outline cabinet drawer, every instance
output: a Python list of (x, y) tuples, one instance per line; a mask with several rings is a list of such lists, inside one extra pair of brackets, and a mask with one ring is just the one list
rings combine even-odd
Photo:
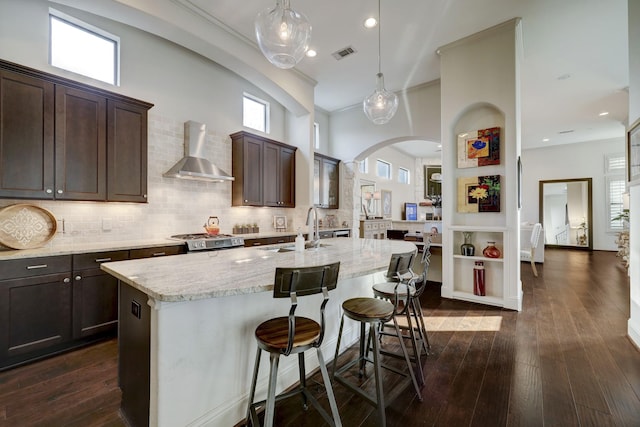
[(129, 251), (125, 250), (120, 251), (114, 251), (90, 253), (74, 255), (73, 258), (73, 266), (74, 270), (78, 270), (99, 268), (100, 264), (103, 262), (119, 261), (129, 259)]
[(0, 280), (38, 276), (59, 273), (71, 272), (71, 255), (64, 256), (58, 256), (20, 259), (12, 260), (0, 261), (0, 269), (2, 273)]
[(158, 247), (135, 249), (130, 250), (130, 258), (135, 259), (157, 257), (183, 254), (187, 252), (185, 244), (175, 245)]

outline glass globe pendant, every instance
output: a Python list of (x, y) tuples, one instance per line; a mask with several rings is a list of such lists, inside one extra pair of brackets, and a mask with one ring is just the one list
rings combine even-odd
[(255, 31), (258, 44), (263, 54), (271, 63), (280, 68), (287, 69), (294, 67), (303, 57), (308, 48), (311, 32), (311, 25), (306, 16), (291, 9), (289, 0), (276, 0), (275, 8), (266, 9), (258, 14), (255, 21)]
[(376, 86), (376, 90), (363, 101), (363, 107), (366, 117), (375, 124), (386, 124), (395, 114), (398, 107), (398, 98), (395, 93), (388, 91), (384, 88), (384, 79), (383, 74), (379, 72), (376, 76), (377, 81)]
[(380, 45), (381, 33), (381, 25), (380, 0), (378, 0), (378, 72), (376, 76), (376, 90), (363, 101), (363, 109), (366, 116), (370, 120), (375, 124), (386, 124), (395, 114), (398, 107), (398, 98), (396, 94), (385, 89), (384, 84), (384, 78), (381, 69), (381, 49)]

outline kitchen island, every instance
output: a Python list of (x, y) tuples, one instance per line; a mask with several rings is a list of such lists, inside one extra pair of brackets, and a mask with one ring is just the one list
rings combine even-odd
[[(256, 348), (254, 329), (260, 322), (272, 317), (287, 315), (290, 301), (272, 299), (273, 280), (276, 267), (303, 267), (341, 261), (339, 281), (326, 308), (327, 324), (325, 339), (322, 347), (326, 360), (331, 360), (335, 349), (342, 300), (358, 296), (372, 296), (371, 286), (386, 271), (391, 254), (415, 249), (413, 242), (343, 238), (323, 239), (319, 248), (306, 250), (302, 253), (282, 250), (282, 245), (253, 248), (240, 248), (151, 259), (132, 260), (101, 264), (101, 268), (120, 280), (119, 324), (120, 382), (123, 391), (121, 412), (132, 426), (233, 425), (244, 419)], [(281, 363), (278, 378), (278, 391), (285, 389), (298, 381), (296, 358), (285, 358)], [(301, 299), (298, 314), (318, 318), (318, 305), (321, 295)], [(268, 359), (263, 357), (264, 369), (260, 370), (256, 398), (266, 396), (268, 374)], [(344, 348), (356, 341), (358, 331), (355, 324), (346, 323), (343, 338)], [(311, 351), (306, 360), (309, 372), (317, 367), (317, 360)]]

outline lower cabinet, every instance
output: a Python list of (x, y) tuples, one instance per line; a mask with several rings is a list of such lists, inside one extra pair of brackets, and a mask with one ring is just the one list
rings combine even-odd
[(392, 228), (392, 224), (391, 220), (377, 219), (372, 220), (360, 220), (360, 232), (359, 237), (367, 239), (387, 239), (387, 230)]
[(0, 281), (0, 369), (19, 364), (66, 348), (71, 339), (71, 313), (72, 301), (71, 256), (58, 256), (33, 259), (10, 260), (0, 263), (0, 269), (6, 279)]
[(118, 328), (118, 279), (100, 270), (100, 263), (137, 258), (179, 254), (187, 252), (184, 245), (171, 246), (34, 258), (28, 258), (0, 261), (0, 364), (0, 371), (94, 342), (115, 336)]
[(117, 309), (118, 301), (118, 279), (100, 270), (100, 263), (107, 262), (125, 260), (129, 258), (129, 250), (73, 255), (73, 339), (80, 339), (109, 333), (113, 334), (117, 331), (118, 313)]

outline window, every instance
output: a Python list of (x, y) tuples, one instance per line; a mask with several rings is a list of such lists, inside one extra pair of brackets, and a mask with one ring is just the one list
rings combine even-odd
[(383, 178), (387, 179), (391, 179), (391, 164), (382, 160), (378, 159), (376, 163), (377, 176)]
[(114, 85), (119, 85), (119, 58), (120, 38), (56, 10), (50, 9), (49, 15), (50, 21), (50, 65)]
[(409, 184), (409, 170), (405, 168), (399, 167), (398, 170), (398, 182), (404, 184)]
[(368, 173), (368, 158), (363, 159), (365, 160), (360, 161), (358, 166), (361, 173), (366, 174)]
[(623, 195), (626, 189), (625, 170), (625, 154), (605, 155), (605, 168), (606, 198), (608, 210), (607, 214), (609, 219), (608, 226), (608, 231), (621, 231), (624, 227), (624, 222), (620, 219), (616, 220), (612, 219), (622, 213), (623, 207)]
[(243, 93), (243, 126), (251, 128), (265, 133), (269, 133), (269, 103), (254, 96), (246, 93)]
[(315, 122), (314, 123), (313, 127), (314, 131), (314, 146), (317, 151), (320, 147), (320, 136), (319, 123)]

